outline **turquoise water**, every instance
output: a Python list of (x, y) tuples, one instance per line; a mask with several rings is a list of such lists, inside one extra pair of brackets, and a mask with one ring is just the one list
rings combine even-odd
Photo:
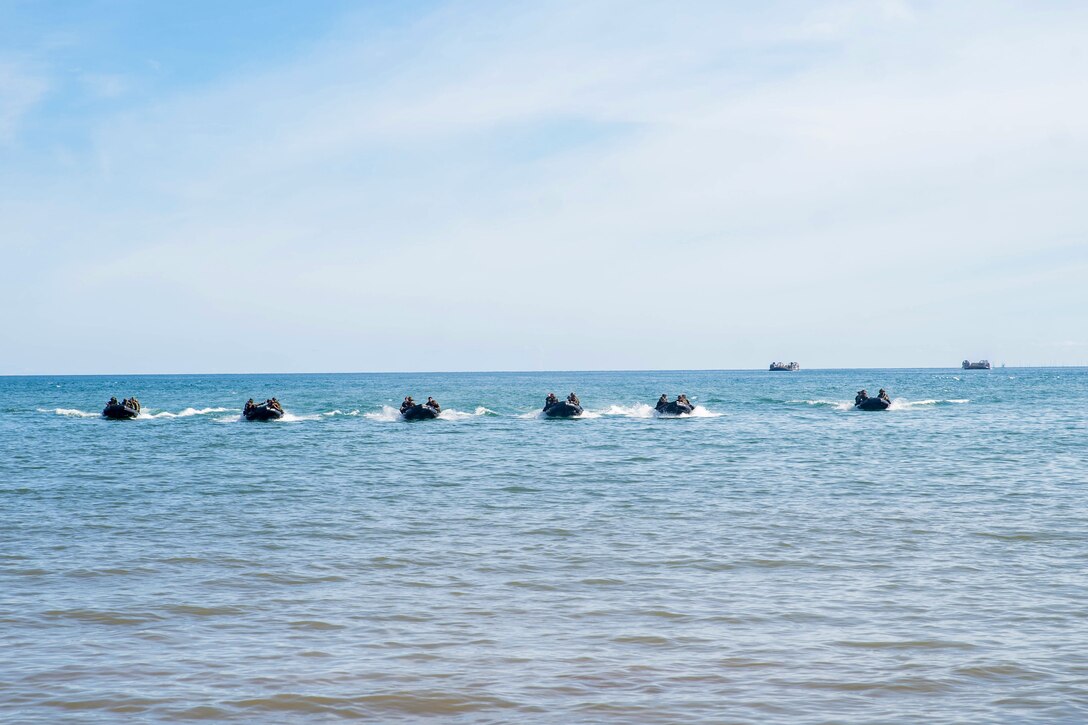
[[(6, 722), (231, 720), (262, 722), (437, 719), (446, 722), (1076, 722), (1088, 719), (1088, 475), (1088, 370), (1084, 369), (833, 371), (0, 378), (0, 719)], [(386, 409), (407, 394), (441, 400), (446, 419), (405, 424)], [(545, 393), (577, 391), (590, 416), (568, 422), (537, 418)], [(686, 392), (700, 408), (695, 418), (657, 419), (647, 408), (661, 392)], [(274, 395), (284, 403), (289, 421), (240, 423), (242, 402)], [(108, 397), (134, 394), (144, 403), (140, 420), (111, 422), (96, 417)], [(897, 402), (885, 413), (850, 410), (854, 391), (884, 386)]]

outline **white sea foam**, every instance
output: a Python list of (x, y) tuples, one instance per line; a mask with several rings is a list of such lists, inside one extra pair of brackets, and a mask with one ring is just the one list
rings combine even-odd
[(208, 407), (200, 409), (189, 407), (177, 413), (164, 411), (158, 413), (140, 412), (138, 419), (184, 418), (189, 417), (214, 413), (228, 412), (231, 409), (223, 407)]
[(329, 417), (344, 416), (349, 417), (353, 417), (357, 416), (361, 413), (357, 408), (347, 412), (337, 409), (335, 410), (326, 412), (322, 414), (322, 416)]
[(488, 415), (499, 415), (483, 406), (477, 406), (473, 413), (469, 413), (450, 408), (442, 411), (439, 415), (439, 419), (448, 420), (463, 420)]
[(389, 422), (403, 420), (399, 410), (388, 405), (383, 405), (379, 412), (369, 412), (364, 414), (365, 418), (378, 421)]
[(971, 401), (968, 399), (928, 399), (916, 401), (911, 401), (899, 398), (893, 400), (889, 410), (903, 410), (915, 407), (926, 406), (956, 404), (965, 404)]
[(637, 403), (629, 406), (621, 405), (612, 405), (606, 410), (602, 411), (602, 415), (613, 416), (619, 416), (637, 418), (653, 418), (656, 414), (655, 409), (649, 405), (644, 403)]
[[(443, 409), (437, 418), (441, 420), (454, 421), (465, 420), (488, 415), (494, 416), (500, 414), (483, 406), (477, 406), (473, 412), (460, 411), (453, 408)], [(404, 419), (397, 408), (385, 404), (379, 412), (370, 412), (363, 414), (367, 419), (384, 422), (400, 421)]]
[(721, 414), (708, 411), (705, 407), (697, 405), (690, 413), (684, 413), (677, 415), (668, 415), (659, 413), (654, 407), (644, 403), (638, 403), (631, 405), (612, 405), (604, 411), (600, 411), (599, 415), (628, 417), (645, 419), (657, 417), (680, 418), (707, 418), (720, 417)]
[(829, 407), (838, 410), (848, 410), (853, 408), (853, 403), (849, 401), (840, 401), (820, 399), (812, 400), (791, 400), (786, 402), (790, 404), (806, 404), (814, 407), (818, 406), (823, 407)]
[(270, 421), (282, 423), (319, 420), (322, 416), (319, 414), (303, 415), (298, 415), (285, 411), (283, 417)]
[(102, 414), (83, 411), (76, 409), (59, 408), (51, 409), (47, 409), (37, 408), (38, 412), (51, 413), (62, 416), (88, 418), (98, 417)]
[[(604, 414), (612, 414), (607, 411), (601, 412), (596, 412), (583, 409), (583, 413), (576, 416), (572, 416), (567, 419), (592, 419), (599, 418)], [(515, 417), (522, 419), (548, 419), (542, 409), (521, 414)], [(563, 418), (556, 418), (557, 420)]]
[(713, 418), (720, 417), (724, 414), (712, 412), (700, 405), (696, 405), (691, 413), (682, 415), (679, 417), (708, 418)]

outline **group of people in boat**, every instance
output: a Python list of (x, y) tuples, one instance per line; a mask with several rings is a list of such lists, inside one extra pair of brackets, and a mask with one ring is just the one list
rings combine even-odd
[(115, 406), (119, 405), (123, 407), (129, 408), (138, 412), (141, 410), (141, 406), (139, 402), (134, 396), (130, 398), (126, 398), (119, 402), (115, 396), (112, 396), (108, 402), (107, 407)]
[[(856, 406), (861, 404), (870, 397), (866, 390), (862, 389), (856, 394), (855, 401)], [(891, 402), (890, 398), (885, 389), (881, 388), (878, 393), (878, 399), (890, 404)]]
[[(545, 409), (560, 402), (558, 398), (554, 393), (547, 394), (544, 409)], [(580, 400), (574, 392), (571, 392), (566, 398), (566, 402), (580, 407)]]
[[(400, 413), (403, 414), (408, 410), (418, 405), (410, 395), (405, 397), (400, 407)], [(440, 405), (434, 398), (429, 396), (423, 405), (434, 410), (436, 412), (440, 413), (441, 409)]]
[[(660, 412), (666, 409), (670, 402), (667, 395), (663, 393), (658, 400), (654, 408), (659, 412)], [(687, 398), (686, 394), (679, 394), (676, 399), (675, 403), (685, 405), (694, 410), (694, 404)]]
[[(666, 393), (659, 397), (654, 409), (662, 413), (670, 407), (685, 406), (694, 410), (694, 405), (685, 394), (679, 394), (671, 404)], [(268, 398), (263, 404), (257, 404), (251, 397), (245, 404), (243, 413), (248, 417), (251, 412), (262, 406), (277, 412), (282, 415), (285, 411), (276, 397)], [(117, 406), (123, 407), (139, 413), (142, 406), (135, 396), (120, 401), (114, 396), (108, 400), (107, 409)], [(404, 399), (400, 407), (400, 413), (404, 414), (418, 405), (409, 394)], [(441, 406), (434, 398), (429, 396), (423, 406), (433, 410), (434, 414), (441, 413)], [(858, 391), (855, 397), (855, 406), (862, 406), (871, 396), (863, 389)], [(544, 410), (561, 402), (554, 392), (548, 394), (545, 401)], [(566, 397), (565, 402), (573, 406), (582, 406), (576, 393), (572, 392)], [(886, 389), (880, 388), (877, 399), (888, 405), (892, 404)]]
[[(282, 414), (284, 411), (280, 403), (277, 398), (273, 397), (274, 398), (267, 399), (263, 405), (268, 408), (279, 412)], [(256, 408), (263, 404), (256, 404), (254, 400), (251, 397), (246, 403), (243, 410), (243, 414), (247, 414)]]

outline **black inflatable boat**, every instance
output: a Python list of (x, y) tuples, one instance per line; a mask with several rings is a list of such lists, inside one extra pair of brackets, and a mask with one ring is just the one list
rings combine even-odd
[(855, 403), (855, 407), (861, 410), (870, 411), (879, 411), (886, 410), (890, 405), (892, 401), (876, 397), (867, 397), (858, 402)]
[(127, 406), (120, 403), (109, 403), (105, 408), (102, 413), (105, 418), (117, 420), (134, 419), (139, 415), (139, 410), (133, 407)]
[(564, 400), (546, 406), (543, 410), (545, 416), (553, 418), (568, 418), (577, 416), (583, 414), (583, 408), (579, 405)]
[(433, 408), (424, 404), (417, 404), (403, 410), (401, 414), (405, 420), (416, 420), (433, 419), (439, 417), (439, 411)]
[(260, 421), (277, 420), (283, 417), (284, 412), (277, 408), (270, 406), (266, 403), (263, 403), (243, 411), (243, 415), (247, 421)]
[(676, 416), (686, 414), (691, 414), (693, 411), (693, 406), (679, 401), (671, 401), (666, 403), (657, 405), (656, 410), (659, 414), (669, 416)]

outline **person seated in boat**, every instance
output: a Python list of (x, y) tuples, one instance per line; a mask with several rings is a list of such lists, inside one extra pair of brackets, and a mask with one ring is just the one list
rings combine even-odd
[(666, 394), (662, 394), (658, 400), (656, 404), (655, 409), (659, 411), (665, 408), (669, 402)]
[(407, 410), (412, 407), (416, 404), (411, 396), (406, 396), (401, 405), (400, 410), (402, 414)]
[(429, 396), (425, 405), (433, 409), (437, 412), (442, 412), (439, 404), (434, 398)]
[(273, 397), (271, 400), (270, 407), (272, 407), (280, 412), (283, 412), (283, 408), (277, 398)]
[(855, 398), (855, 405), (858, 405), (869, 397), (866, 390), (862, 389), (857, 394)]
[(890, 398), (884, 388), (879, 390), (878, 397), (879, 399), (890, 403)]
[(132, 406), (138, 413), (141, 409), (141, 405), (139, 401), (133, 396), (130, 400)]
[(694, 407), (685, 394), (680, 394), (677, 398), (677, 403), (682, 403), (690, 407)]
[(580, 401), (574, 392), (571, 392), (567, 397), (567, 401), (573, 405), (580, 406)]
[(107, 405), (109, 406), (113, 406), (118, 405), (118, 401), (116, 397), (115, 396), (111, 396), (110, 400), (109, 400)]
[(257, 407), (254, 400), (251, 398), (245, 403), (243, 411), (245, 413), (249, 413), (253, 408)]
[(546, 408), (559, 402), (557, 396), (552, 392), (547, 395), (544, 408)]

